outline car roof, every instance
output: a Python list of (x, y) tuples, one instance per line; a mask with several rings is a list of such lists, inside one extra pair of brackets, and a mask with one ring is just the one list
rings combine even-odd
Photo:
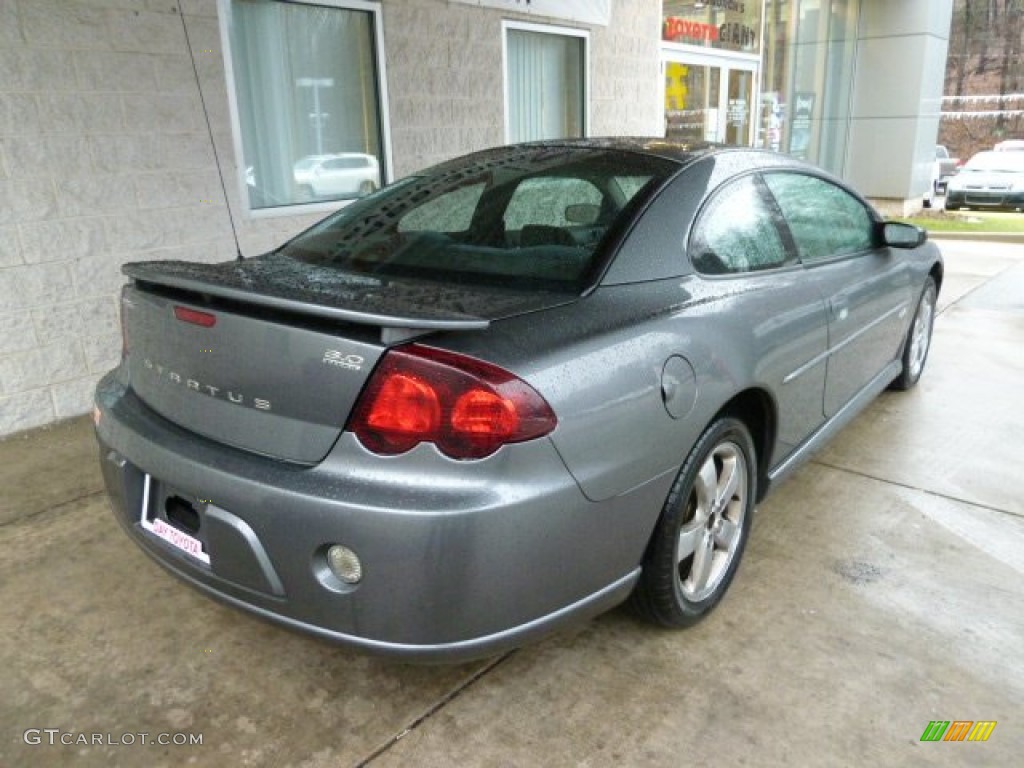
[(567, 147), (583, 149), (614, 150), (653, 155), (687, 164), (700, 157), (719, 151), (731, 149), (725, 145), (703, 142), (690, 143), (655, 137), (594, 137), (575, 139), (561, 139), (533, 142), (513, 146), (524, 147)]
[(718, 155), (743, 155), (760, 158), (759, 165), (766, 166), (784, 165), (796, 168), (813, 169), (814, 167), (794, 158), (770, 150), (704, 142), (689, 143), (656, 137), (592, 137), (573, 139), (557, 139), (496, 146), (450, 159), (420, 172), (421, 174), (443, 172), (463, 167), (468, 163), (488, 165), (515, 161), (516, 156), (548, 149), (559, 149), (609, 151), (648, 155), (676, 163), (682, 169), (701, 159)]

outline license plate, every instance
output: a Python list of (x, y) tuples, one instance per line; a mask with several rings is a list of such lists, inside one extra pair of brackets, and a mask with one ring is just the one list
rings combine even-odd
[(142, 507), (140, 523), (143, 528), (172, 546), (206, 564), (210, 565), (210, 559), (207, 553), (203, 551), (202, 542), (185, 532), (168, 524), (161, 518), (149, 519), (150, 496), (152, 483), (150, 475), (146, 474), (144, 480)]

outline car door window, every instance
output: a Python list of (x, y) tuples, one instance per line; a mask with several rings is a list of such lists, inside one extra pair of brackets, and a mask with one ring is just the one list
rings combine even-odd
[(782, 211), (802, 261), (809, 263), (862, 252), (875, 247), (875, 222), (868, 210), (860, 200), (838, 186), (820, 178), (799, 173), (776, 172), (765, 174), (763, 178)]
[(690, 242), (689, 254), (694, 268), (705, 274), (735, 274), (777, 268), (795, 262), (795, 256), (787, 251), (777, 224), (778, 214), (770, 200), (754, 176), (747, 176), (731, 183), (713, 197), (701, 212)]
[(577, 177), (530, 177), (519, 183), (511, 197), (503, 217), (507, 231), (519, 231), (528, 226), (567, 227), (571, 225), (566, 216), (566, 210), (573, 205), (601, 206), (603, 197), (601, 191), (590, 181)]

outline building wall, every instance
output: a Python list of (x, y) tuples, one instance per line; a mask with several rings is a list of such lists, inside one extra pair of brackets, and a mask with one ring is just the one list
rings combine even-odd
[[(183, 2), (207, 108), (205, 114), (179, 10), (173, 1), (134, 0), (2, 0), (0, 7), (0, 435), (88, 411), (96, 378), (118, 362), (120, 347), (117, 298), (123, 262), (144, 259), (218, 260), (230, 257), (236, 250), (206, 119), (210, 118), (228, 179), (234, 175), (215, 3)], [(239, 223), (243, 250), (253, 254), (301, 225), (296, 219)], [(227, 195), (238, 213), (232, 185)]]
[(952, 0), (905, 0), (895, 3), (884, 0), (866, 0), (862, 7), (846, 169), (846, 177), (881, 208), (892, 214), (902, 215), (916, 206), (929, 187), (937, 137), (952, 12)]
[[(318, 216), (298, 215), (251, 219), (240, 204), (216, 0), (39, 0), (0, 0), (0, 436), (89, 411), (95, 380), (119, 360), (118, 298), (123, 262), (152, 259), (220, 261), (235, 255), (232, 219), (241, 251), (247, 256), (258, 254), (312, 223)], [(382, 5), (394, 164), (397, 176), (464, 152), (504, 142), (501, 19), (514, 17), (539, 23), (547, 20), (438, 0), (383, 0)], [(660, 4), (642, 0), (614, 0), (610, 27), (591, 27), (589, 133), (654, 135), (662, 131), (661, 84), (658, 55)]]
[[(580, 26), (561, 21), (435, 0), (410, 0), (406, 2), (384, 2), (384, 28), (395, 169), (397, 177), (458, 154), (504, 143), (504, 74), (502, 70), (502, 19), (510, 19), (563, 26)], [(608, 27), (584, 27), (590, 30), (590, 135), (660, 135), (663, 131), (661, 80), (658, 46), (661, 20), (659, 3), (642, 0), (614, 0), (612, 22)]]

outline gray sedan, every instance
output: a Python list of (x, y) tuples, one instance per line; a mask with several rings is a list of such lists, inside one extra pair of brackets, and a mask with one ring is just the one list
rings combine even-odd
[[(771, 152), (669, 144), (659, 140), (580, 140), (501, 147), (457, 159), (395, 183), (344, 208), (270, 254), (216, 265), (176, 262), (131, 263), (123, 295), (124, 359), (97, 387), (95, 412), (103, 473), (117, 519), (134, 542), (172, 574), (211, 596), (283, 625), (374, 652), (410, 659), (454, 660), (492, 654), (628, 601), (642, 616), (668, 628), (692, 624), (719, 603), (738, 567), (758, 500), (885, 389), (915, 385), (926, 361), (943, 266), (939, 251), (913, 226), (884, 222), (860, 195), (812, 166)], [(137, 587), (155, 594), (154, 574), (144, 573)]]

